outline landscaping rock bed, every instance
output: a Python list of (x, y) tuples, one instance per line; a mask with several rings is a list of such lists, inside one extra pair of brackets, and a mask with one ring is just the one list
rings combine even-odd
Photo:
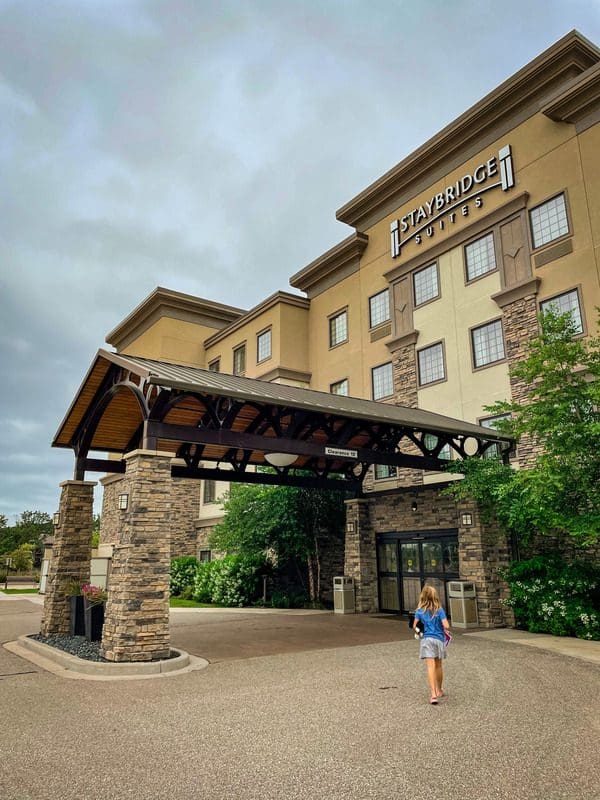
[(90, 661), (103, 662), (108, 663), (106, 659), (100, 655), (100, 642), (91, 642), (82, 636), (44, 636), (40, 634), (34, 634), (29, 637), (45, 644), (57, 648), (77, 657)]

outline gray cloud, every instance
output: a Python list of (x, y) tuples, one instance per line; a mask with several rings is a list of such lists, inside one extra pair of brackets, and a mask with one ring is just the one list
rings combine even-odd
[(586, 0), (505, 2), (501, 16), (492, 0), (408, 3), (401, 0), (328, 0), (282, 3), (278, 0), (170, 0), (57, 0), (51, 3), (0, 0), (0, 175), (0, 303), (0, 513), (12, 515), (27, 509), (56, 510), (59, 481), (72, 476), (72, 454), (48, 446), (93, 356), (106, 336), (157, 284), (247, 308), (276, 290), (288, 288), (288, 277), (350, 232), (335, 220), (336, 209), (573, 26), (592, 39), (600, 40), (599, 6)]

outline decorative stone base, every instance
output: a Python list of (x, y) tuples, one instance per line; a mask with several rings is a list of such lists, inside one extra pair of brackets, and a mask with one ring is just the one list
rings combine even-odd
[(81, 585), (89, 582), (92, 526), (93, 522), (93, 489), (97, 482), (69, 480), (60, 484), (62, 490), (59, 506), (59, 524), (55, 527), (53, 551), (46, 583), (44, 605), (41, 627), (41, 633), (46, 636), (57, 635), (68, 635), (70, 631), (70, 597), (66, 595), (63, 587), (64, 581), (71, 580)]
[(169, 654), (170, 492), (171, 454), (144, 451), (136, 451), (126, 456), (126, 470), (123, 485), (129, 495), (128, 506), (121, 519), (119, 542), (114, 546), (112, 566), (102, 639), (102, 654), (108, 661), (153, 661), (167, 658)]

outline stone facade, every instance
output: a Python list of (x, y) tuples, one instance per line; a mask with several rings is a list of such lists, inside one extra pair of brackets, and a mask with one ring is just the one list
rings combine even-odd
[(181, 556), (198, 555), (198, 539), (195, 524), (197, 519), (200, 500), (200, 481), (191, 479), (175, 478), (171, 480), (171, 516), (170, 520), (171, 538), (171, 557), (175, 558)]
[(120, 488), (128, 494), (128, 509), (122, 513), (118, 538), (115, 542), (102, 641), (102, 653), (110, 662), (163, 660), (169, 656), (169, 596), (171, 487), (170, 472), (172, 455), (138, 450), (126, 455), (126, 472)]
[[(526, 357), (529, 344), (539, 333), (539, 328), (537, 316), (536, 292), (532, 292), (502, 307), (503, 314), (502, 319), (505, 341), (506, 353), (510, 369)], [(523, 468), (531, 467), (536, 457), (542, 451), (529, 436), (523, 435), (518, 442), (517, 455), (519, 465)], [(512, 400), (516, 403), (525, 404), (529, 399), (531, 386), (510, 375), (510, 381)]]
[(90, 582), (90, 559), (93, 518), (93, 490), (96, 482), (71, 480), (61, 483), (61, 494), (59, 506), (59, 523), (55, 529), (53, 547), (46, 584), (41, 630), (42, 635), (67, 635), (70, 630), (70, 601), (63, 588), (63, 583), (67, 580), (75, 580), (81, 585)]
[[(377, 535), (381, 533), (444, 529), (454, 529), (458, 531), (460, 578), (476, 584), (479, 622), (483, 628), (511, 624), (512, 614), (499, 603), (505, 595), (506, 587), (497, 574), (497, 568), (509, 564), (510, 550), (507, 542), (494, 525), (483, 525), (475, 507), (462, 503), (460, 511), (452, 497), (441, 494), (440, 487), (415, 487), (365, 499), (347, 501), (347, 523), (345, 553), (345, 574), (354, 578), (356, 610), (360, 612), (376, 612), (379, 608), (376, 551)], [(471, 512), (472, 524), (466, 527), (461, 524), (463, 510)], [(411, 510), (415, 503), (417, 511)]]

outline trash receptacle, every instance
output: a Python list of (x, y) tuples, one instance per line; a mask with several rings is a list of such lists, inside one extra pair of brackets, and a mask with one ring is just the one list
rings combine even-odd
[(478, 627), (478, 616), (476, 598), (476, 592), (474, 583), (469, 581), (449, 581), (448, 586), (448, 592), (451, 622), (454, 627), (461, 628)]
[(334, 595), (334, 613), (340, 613), (344, 614), (351, 613), (355, 613), (354, 579), (346, 576), (334, 577), (333, 597)]

